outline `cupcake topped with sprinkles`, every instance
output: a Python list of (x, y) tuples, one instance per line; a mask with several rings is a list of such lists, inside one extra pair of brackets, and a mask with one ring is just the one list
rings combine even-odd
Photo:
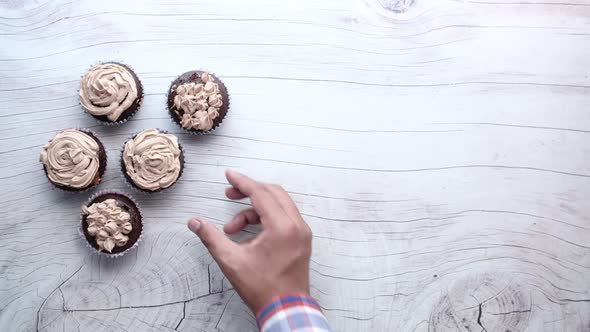
[(136, 188), (146, 192), (156, 192), (170, 187), (176, 183), (182, 173), (184, 165), (184, 156), (177, 137), (174, 135), (163, 132), (157, 129), (145, 130), (126, 142), (123, 149), (122, 162), (123, 173), (130, 184)]
[(168, 100), (169, 113), (174, 121), (187, 131), (195, 133), (205, 133), (217, 127), (221, 122), (227, 113), (229, 105), (229, 98), (224, 84), (216, 77), (208, 72), (198, 71), (186, 72), (180, 76), (173, 82), (169, 91)]
[(139, 109), (143, 96), (143, 91), (141, 83), (133, 71), (125, 65), (117, 63), (103, 63), (92, 68), (85, 75), (82, 80), (79, 93), (81, 106), (91, 115), (98, 120), (104, 123), (112, 124), (125, 122), (129, 118)]

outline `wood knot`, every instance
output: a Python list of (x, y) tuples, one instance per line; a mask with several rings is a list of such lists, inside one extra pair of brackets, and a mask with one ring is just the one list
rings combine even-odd
[(414, 0), (360, 0), (358, 4), (361, 4), (360, 10), (364, 12), (367, 17), (371, 17), (380, 21), (388, 22), (391, 24), (395, 24), (401, 21), (412, 21), (417, 19), (425, 13), (435, 9), (436, 1)]
[(527, 327), (531, 312), (532, 303), (529, 291), (508, 275), (486, 274), (455, 281), (433, 308), (429, 322), (431, 331), (446, 331), (452, 329), (463, 331), (508, 331), (515, 332), (524, 331)]
[(383, 8), (392, 12), (397, 13), (402, 13), (406, 11), (414, 4), (416, 0), (376, 0), (381, 6)]

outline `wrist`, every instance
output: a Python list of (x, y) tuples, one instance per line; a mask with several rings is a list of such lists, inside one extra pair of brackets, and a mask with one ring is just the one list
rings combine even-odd
[(321, 309), (318, 302), (306, 292), (289, 292), (291, 293), (286, 293), (273, 297), (256, 312), (255, 312), (258, 325), (261, 327), (275, 314), (280, 311), (288, 310), (289, 308), (298, 307), (306, 307), (314, 309), (321, 312)]
[(279, 299), (291, 295), (313, 298), (310, 295), (310, 289), (304, 285), (295, 285), (291, 282), (285, 282), (285, 284), (274, 285), (265, 289), (259, 289), (255, 292), (251, 292), (246, 298), (246, 302), (253, 313), (258, 317), (258, 314), (268, 306)]

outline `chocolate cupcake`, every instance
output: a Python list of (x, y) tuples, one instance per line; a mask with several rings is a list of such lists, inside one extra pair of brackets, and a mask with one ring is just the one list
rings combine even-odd
[(184, 154), (176, 136), (156, 129), (148, 129), (136, 135), (125, 143), (123, 150), (121, 164), (123, 173), (128, 182), (134, 187), (145, 192), (151, 193), (160, 191), (170, 187), (176, 183), (182, 174), (184, 166)]
[(105, 171), (107, 162), (107, 158), (104, 146), (92, 132), (74, 129), (68, 129), (59, 133), (48, 143), (44, 147), (40, 157), (40, 161), (43, 165), (46, 176), (52, 184), (61, 189), (67, 191), (76, 192), (83, 191), (99, 184)]
[(180, 75), (172, 84), (169, 90), (168, 97), (168, 108), (170, 115), (175, 122), (190, 133), (206, 133), (218, 127), (227, 113), (229, 108), (229, 96), (226, 88), (222, 81), (214, 75), (203, 71), (192, 71)]
[(81, 230), (89, 245), (98, 251), (106, 254), (118, 256), (135, 246), (141, 236), (143, 227), (141, 213), (137, 205), (131, 198), (119, 193), (102, 193), (91, 198), (89, 202), (82, 207)]
[(79, 92), (81, 105), (85, 111), (101, 122), (107, 124), (118, 124), (124, 122), (137, 112), (143, 99), (143, 89), (141, 83), (135, 73), (128, 66), (113, 62), (96, 65), (86, 73), (81, 82), (81, 87)]

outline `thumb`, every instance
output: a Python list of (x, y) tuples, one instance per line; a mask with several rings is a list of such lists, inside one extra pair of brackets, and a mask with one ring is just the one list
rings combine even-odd
[(188, 221), (188, 228), (199, 237), (213, 257), (218, 263), (223, 263), (228, 256), (237, 248), (237, 244), (233, 242), (224, 234), (218, 230), (215, 226), (201, 218), (193, 218)]

